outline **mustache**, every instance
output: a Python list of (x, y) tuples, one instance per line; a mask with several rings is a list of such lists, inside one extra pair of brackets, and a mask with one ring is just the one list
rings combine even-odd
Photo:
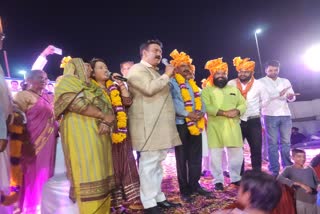
[(156, 59), (161, 59), (161, 56), (155, 56)]

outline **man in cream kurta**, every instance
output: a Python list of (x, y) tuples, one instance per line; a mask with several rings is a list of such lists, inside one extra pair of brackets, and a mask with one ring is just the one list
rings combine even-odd
[(226, 148), (229, 162), (229, 169), (231, 181), (232, 184), (239, 186), (241, 177), (240, 174), (243, 158), (243, 145), (240, 124), (240, 116), (246, 111), (246, 102), (239, 90), (235, 87), (227, 85), (228, 80), (227, 78), (228, 68), (226, 63), (222, 62), (222, 58), (208, 61), (205, 68), (209, 70), (212, 75), (208, 78), (211, 84), (203, 89), (201, 96), (205, 104), (208, 117), (207, 136), (208, 134), (208, 145), (210, 149), (211, 157), (212, 172), (215, 179), (214, 182), (216, 190), (223, 190), (223, 183), (224, 179), (222, 171), (222, 153), (225, 147)]
[(170, 208), (178, 205), (167, 201), (165, 196), (161, 189), (161, 183), (163, 174), (162, 169), (161, 162), (166, 158), (167, 150), (168, 149), (181, 144), (175, 123), (175, 112), (168, 82), (174, 71), (174, 67), (170, 65), (166, 66), (165, 74), (159, 75), (157, 66), (160, 62), (162, 55), (161, 43), (156, 40), (150, 40), (140, 46), (140, 54), (142, 58), (141, 62), (132, 66), (128, 75), (128, 86), (130, 91), (133, 96), (133, 103), (129, 109), (129, 127), (134, 150), (142, 152), (139, 162), (140, 192), (141, 201), (147, 213), (160, 213), (159, 207)]

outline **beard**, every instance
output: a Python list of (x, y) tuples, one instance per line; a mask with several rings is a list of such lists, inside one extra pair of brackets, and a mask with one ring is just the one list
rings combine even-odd
[(240, 82), (243, 83), (249, 82), (251, 80), (252, 76), (251, 75), (247, 77), (246, 76), (240, 77), (239, 78)]
[(215, 78), (214, 81), (214, 85), (220, 88), (223, 88), (227, 85), (228, 79), (223, 77), (218, 77), (220, 78)]

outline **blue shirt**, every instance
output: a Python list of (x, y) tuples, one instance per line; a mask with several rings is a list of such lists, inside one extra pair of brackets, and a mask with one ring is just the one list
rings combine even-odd
[[(180, 88), (175, 78), (171, 78), (169, 83), (170, 87), (171, 94), (173, 99), (174, 107), (175, 105), (176, 119), (176, 124), (178, 124), (180, 125), (185, 123), (185, 117), (190, 113), (185, 110), (184, 102), (182, 98)], [(194, 93), (188, 81), (185, 82), (185, 83), (188, 90), (192, 99), (193, 107), (192, 107), (194, 112), (195, 108), (194, 95)], [(202, 103), (202, 112), (205, 112), (205, 106), (203, 102)]]

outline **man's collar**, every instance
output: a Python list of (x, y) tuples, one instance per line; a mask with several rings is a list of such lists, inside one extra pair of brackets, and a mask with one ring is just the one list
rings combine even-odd
[(141, 60), (140, 63), (148, 67), (149, 68), (154, 68), (155, 70), (159, 70), (159, 68), (157, 67), (152, 66), (152, 65), (147, 62), (143, 60)]

